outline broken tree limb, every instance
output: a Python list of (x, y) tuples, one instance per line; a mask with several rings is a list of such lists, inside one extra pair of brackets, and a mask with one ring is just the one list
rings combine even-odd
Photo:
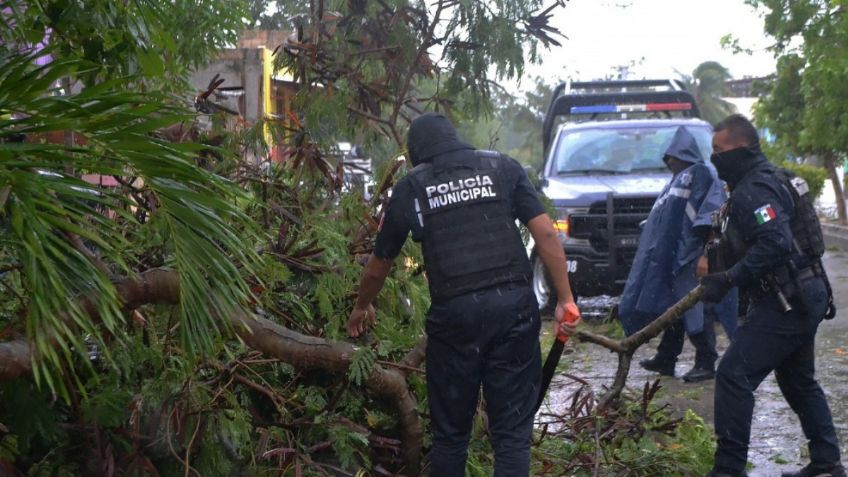
[[(301, 334), (263, 318), (245, 315), (233, 316), (231, 322), (242, 340), (250, 347), (288, 363), (297, 368), (308, 369), (318, 369), (331, 372), (346, 373), (350, 366), (352, 357), (356, 351), (356, 347), (349, 343), (328, 341), (324, 339)], [(377, 365), (365, 383), (367, 389), (374, 395), (385, 398), (396, 408), (401, 429), (402, 453), (407, 466), (407, 473), (414, 475), (418, 473), (423, 439), (423, 428), (418, 417), (415, 397), (410, 393), (406, 380), (406, 374), (399, 370), (387, 369)]]
[[(357, 347), (347, 342), (335, 342), (299, 333), (266, 319), (242, 311), (229, 317), (230, 322), (239, 338), (249, 347), (301, 369), (311, 369), (346, 375)], [(401, 449), (406, 466), (405, 473), (416, 476), (419, 472), (423, 442), (423, 428), (416, 409), (417, 401), (410, 391), (406, 381), (407, 373), (398, 369), (389, 369), (376, 365), (364, 384), (372, 396), (381, 398), (396, 409), (401, 435)], [(117, 293), (121, 300), (123, 309), (128, 311), (145, 304), (178, 304), (180, 299), (179, 274), (173, 269), (153, 269), (140, 274), (138, 278), (127, 278), (116, 283)], [(11, 379), (30, 374), (32, 370), (32, 348), (26, 340), (0, 341), (0, 379)], [(426, 339), (422, 338), (400, 363), (415, 368), (421, 364)], [(88, 307), (89, 311), (94, 312), (94, 307)]]
[(619, 341), (613, 339), (606, 336), (596, 334), (588, 332), (579, 332), (578, 337), (581, 341), (593, 343), (599, 345), (617, 353), (623, 353), (625, 350)]
[[(131, 311), (145, 304), (178, 304), (180, 299), (178, 277), (175, 271), (164, 269), (151, 269), (141, 274), (136, 278), (121, 279), (115, 283), (116, 294), (120, 298), (124, 311)], [(33, 350), (28, 340), (17, 339), (10, 341), (0, 342), (0, 380), (8, 380), (28, 375), (32, 372)], [(80, 301), (85, 311), (94, 317), (97, 313), (97, 308), (93, 302), (85, 297), (81, 297)], [(70, 319), (66, 316), (65, 321), (70, 323)]]
[(607, 407), (618, 399), (625, 386), (633, 355), (638, 348), (660, 334), (664, 330), (670, 326), (699, 301), (703, 291), (700, 284), (656, 319), (646, 326), (632, 335), (621, 340), (614, 340), (608, 337), (584, 331), (578, 332), (577, 337), (582, 341), (593, 343), (604, 347), (618, 354), (619, 361), (615, 379), (612, 386), (607, 393), (603, 396), (598, 405), (599, 409), (603, 409)]
[[(419, 368), (424, 361), (426, 356), (427, 335), (421, 337), (416, 344), (398, 364), (399, 364), (406, 368), (412, 369)], [(412, 371), (404, 371), (407, 375)]]

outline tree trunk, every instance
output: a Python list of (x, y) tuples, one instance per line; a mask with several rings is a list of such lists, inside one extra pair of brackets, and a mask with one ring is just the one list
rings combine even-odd
[(838, 221), (840, 225), (848, 225), (848, 212), (846, 212), (846, 205), (843, 187), (837, 172), (837, 164), (838, 158), (836, 154), (832, 152), (828, 152), (824, 156), (825, 167), (833, 186), (837, 205)]
[[(344, 342), (333, 342), (320, 338), (301, 334), (266, 319), (241, 312), (228, 318), (237, 335), (250, 347), (301, 369), (313, 369), (342, 374), (347, 372), (356, 349), (354, 345)], [(364, 384), (371, 394), (383, 399), (396, 409), (401, 431), (401, 448), (406, 466), (404, 471), (410, 475), (418, 475), (420, 465), (424, 431), (416, 410), (417, 403), (406, 382), (407, 372), (402, 369), (389, 369), (376, 365)], [(116, 283), (116, 290), (125, 310), (131, 310), (146, 304), (178, 304), (180, 299), (179, 276), (175, 270), (153, 269), (141, 274), (138, 279), (127, 279)], [(11, 379), (30, 374), (32, 370), (32, 347), (23, 339), (0, 343), (0, 379)], [(418, 367), (423, 362), (426, 339), (422, 338), (400, 363), (409, 369)], [(94, 313), (96, 308), (86, 306), (90, 313)]]

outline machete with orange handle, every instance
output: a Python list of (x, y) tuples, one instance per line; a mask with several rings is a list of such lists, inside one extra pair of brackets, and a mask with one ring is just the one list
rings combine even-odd
[[(565, 345), (569, 339), (569, 336), (561, 332), (558, 326), (558, 332), (553, 344), (544, 364), (542, 372), (542, 380), (539, 395), (535, 409), (538, 410), (543, 402), (558, 364), (563, 352)], [(565, 313), (562, 321), (571, 324), (577, 322), (580, 318), (580, 311), (574, 303), (567, 303), (565, 306)]]

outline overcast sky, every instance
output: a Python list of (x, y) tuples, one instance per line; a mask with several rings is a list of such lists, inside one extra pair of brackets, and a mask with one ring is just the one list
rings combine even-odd
[[(613, 66), (635, 63), (631, 70), (631, 78), (660, 78), (677, 77), (675, 70), (689, 74), (702, 61), (715, 60), (726, 66), (735, 78), (766, 75), (774, 71), (775, 63), (772, 53), (763, 50), (770, 40), (764, 35), (761, 15), (741, 0), (570, 0), (564, 9), (558, 9), (551, 23), (569, 38), (560, 41), (564, 45), (543, 53), (544, 59), (542, 65), (529, 65), (520, 89), (532, 89), (533, 82), (527, 80), (535, 76), (544, 76), (551, 84), (569, 78), (585, 80), (605, 77), (613, 72)], [(720, 38), (729, 33), (738, 38), (743, 47), (754, 49), (754, 55), (738, 54), (720, 47)]]

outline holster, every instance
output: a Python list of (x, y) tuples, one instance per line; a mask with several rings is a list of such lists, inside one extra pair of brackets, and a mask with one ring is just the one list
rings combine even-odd
[(762, 290), (769, 294), (775, 294), (781, 302), (796, 304), (802, 313), (807, 313), (810, 308), (806, 296), (803, 292), (803, 283), (811, 279), (821, 277), (824, 281), (827, 288), (829, 305), (825, 317), (829, 319), (835, 316), (835, 308), (833, 304), (832, 291), (825, 270), (819, 261), (809, 266), (801, 269), (797, 268), (794, 262), (790, 260), (787, 264), (778, 267), (761, 282)]
[(708, 261), (709, 273), (717, 273), (726, 271), (728, 267), (726, 265), (721, 249), (719, 239), (713, 239), (708, 242), (705, 247), (705, 253)]

